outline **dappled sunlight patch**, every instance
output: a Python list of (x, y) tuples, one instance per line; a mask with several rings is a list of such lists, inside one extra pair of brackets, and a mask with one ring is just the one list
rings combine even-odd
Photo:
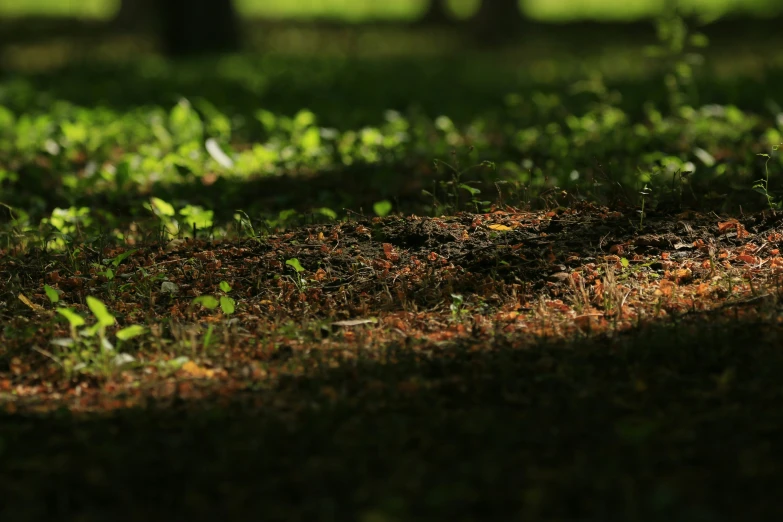
[[(64, 405), (76, 409), (129, 407), (154, 395), (196, 397), (273, 385), (287, 375), (306, 375), (324, 365), (335, 368), (350, 360), (383, 360), (391, 346), (403, 346), (412, 353), (447, 352), (461, 345), (490, 350), (499, 342), (518, 350), (540, 343), (633, 331), (643, 325), (703, 313), (763, 314), (777, 305), (780, 268), (778, 218), (775, 214), (757, 214), (726, 222), (707, 214), (690, 213), (687, 224), (649, 217), (642, 232), (621, 213), (585, 204), (558, 211), (521, 212), (511, 209), (441, 218), (395, 217), (301, 228), (255, 240), (213, 243), (189, 239), (168, 250), (138, 244), (132, 249), (107, 247), (101, 277), (84, 257), (52, 252), (2, 259), (0, 271), (7, 272), (25, 265), (30, 283), (19, 287), (19, 316), (0, 336), (12, 357), (9, 371), (0, 374), (2, 402), (10, 408)], [(75, 272), (92, 276), (76, 286), (68, 283)], [(89, 334), (79, 333), (86, 326), (99, 335), (104, 348)], [(508, 223), (503, 229), (486, 225)], [(37, 352), (25, 352), (35, 342)], [(115, 335), (121, 351), (114, 351)]]

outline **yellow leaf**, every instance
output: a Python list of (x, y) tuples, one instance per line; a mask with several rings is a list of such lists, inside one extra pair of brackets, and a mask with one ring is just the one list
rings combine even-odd
[(182, 365), (181, 370), (182, 371), (193, 377), (200, 378), (212, 378), (214, 375), (214, 370), (206, 369), (199, 366), (195, 363), (190, 360)]
[(45, 310), (42, 306), (36, 304), (30, 301), (24, 294), (20, 293), (19, 295), (18, 293), (18, 299), (20, 300), (26, 305), (36, 312), (41, 312)]
[(488, 227), (489, 228), (496, 231), (510, 231), (513, 229), (512, 228), (505, 225), (499, 224), (493, 224)]

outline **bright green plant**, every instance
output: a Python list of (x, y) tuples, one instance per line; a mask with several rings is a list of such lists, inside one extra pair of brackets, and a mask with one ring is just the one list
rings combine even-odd
[(49, 217), (42, 220), (41, 223), (44, 227), (53, 232), (50, 237), (47, 233), (46, 247), (61, 250), (66, 247), (78, 233), (92, 224), (93, 220), (90, 214), (90, 209), (86, 207), (71, 207), (66, 209), (60, 208), (55, 208)]
[[(221, 309), (226, 316), (229, 316), (234, 313), (235, 309), (235, 303), (234, 299), (226, 295), (222, 295), (219, 300)], [(220, 289), (227, 295), (231, 290), (231, 286), (225, 281), (220, 282)]]
[(178, 212), (183, 218), (183, 222), (187, 225), (187, 229), (193, 231), (194, 237), (198, 229), (208, 229), (212, 227), (214, 223), (214, 212), (211, 210), (207, 210), (200, 206), (194, 205), (186, 205)]
[(111, 259), (103, 259), (102, 264), (94, 263), (92, 265), (96, 270), (95, 274), (105, 277), (107, 281), (109, 281), (108, 289), (110, 294), (113, 295), (115, 276), (115, 271), (123, 261), (135, 253), (139, 249), (133, 249), (122, 253)]
[(212, 310), (218, 307), (219, 303), (218, 299), (211, 295), (202, 295), (193, 299), (191, 302), (192, 305), (200, 305), (207, 309)]
[[(224, 314), (229, 315), (234, 312), (234, 306), (233, 299), (223, 296), (219, 299), (211, 295), (203, 295), (197, 297), (191, 301), (191, 306), (200, 305), (209, 310), (213, 310), (220, 306)], [(213, 343), (215, 324), (208, 324), (202, 343), (202, 347), (205, 352)], [(226, 287), (230, 290), (226, 282), (221, 282), (221, 290)]]
[(302, 291), (306, 288), (307, 282), (303, 274), (305, 270), (301, 265), (297, 258), (293, 258), (286, 260), (285, 264), (293, 269), (295, 273), (295, 278), (291, 278), (294, 282), (299, 290)]
[(392, 209), (392, 203), (387, 200), (377, 201), (373, 206), (373, 209), (376, 215), (380, 217), (385, 217), (391, 213)]
[[(206, 309), (213, 310), (219, 306), (222, 312), (227, 316), (232, 315), (235, 311), (235, 300), (227, 295), (222, 295), (218, 297), (211, 295), (202, 295), (195, 298), (191, 301), (191, 305), (200, 305)], [(226, 281), (222, 281), (219, 286), (221, 291), (225, 294), (227, 294), (232, 290), (230, 285)]]
[(160, 198), (152, 197), (149, 202), (144, 202), (144, 207), (155, 215), (159, 219), (162, 226), (162, 230), (170, 235), (176, 235), (179, 230), (179, 224), (175, 218), (176, 212), (174, 206)]
[[(71, 308), (63, 307), (57, 308), (56, 312), (68, 321), (70, 329), (70, 337), (66, 338), (53, 339), (51, 343), (58, 347), (60, 352), (55, 360), (60, 363), (68, 380), (76, 373), (98, 373), (107, 378), (117, 371), (134, 362), (135, 358), (130, 354), (117, 351), (107, 335), (106, 329), (115, 324), (115, 318), (108, 310), (103, 302), (89, 295), (86, 300), (96, 322), (91, 326), (78, 330), (86, 324), (85, 318)], [(115, 332), (116, 339), (121, 343), (146, 333), (147, 329), (140, 325), (132, 325)]]
[(48, 285), (44, 285), (44, 290), (51, 304), (57, 304), (59, 301), (59, 292), (52, 287)]
[[(460, 191), (463, 190), (469, 194), (471, 203), (478, 211), (479, 205), (489, 205), (489, 202), (478, 201), (477, 196), (481, 194), (481, 190), (471, 186), (468, 182), (462, 182), (462, 177), (472, 170), (484, 168), (496, 170), (496, 166), (494, 162), (488, 161), (483, 161), (480, 163), (464, 169), (460, 169), (460, 164), (456, 156), (456, 151), (451, 151), (454, 158), (454, 165), (438, 159), (434, 159), (434, 166), (437, 171), (443, 166), (451, 175), (451, 179), (447, 181), (441, 181), (440, 184), (441, 189), (447, 196), (450, 203), (445, 210), (456, 211), (460, 210), (461, 206), (461, 200)], [(440, 204), (434, 192), (422, 190), (422, 194), (432, 198), (436, 209)]]
[(237, 229), (240, 233), (243, 231), (252, 239), (259, 243), (261, 242), (261, 239), (257, 233), (254, 227), (250, 218), (247, 213), (241, 210), (237, 210), (234, 214), (234, 220), (236, 223)]
[(464, 312), (464, 297), (460, 294), (451, 294), (452, 302), (450, 306), (450, 310), (452, 315), (452, 319), (458, 320)]

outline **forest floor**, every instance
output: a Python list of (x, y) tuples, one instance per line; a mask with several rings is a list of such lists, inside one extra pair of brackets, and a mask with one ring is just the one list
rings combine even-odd
[(402, 28), (293, 28), (253, 32), (254, 53), (177, 63), (150, 54), (150, 44), (75, 24), (59, 38), (46, 22), (13, 20), (0, 45), (0, 465), (0, 521), (248, 520), (395, 522), (427, 521), (718, 522), (783, 520), (783, 301), (783, 196), (778, 177), (783, 165), (783, 61), (778, 34), (749, 22), (743, 32), (717, 30), (713, 44), (673, 16), (648, 29), (546, 28), (505, 49), (483, 53), (462, 42), (463, 35)]
[[(636, 213), (582, 204), (535, 212), (503, 207), (488, 213), (436, 218), (405, 217), (357, 218), (238, 241), (181, 240), (131, 249), (88, 247), (71, 254), (36, 251), (0, 258), (0, 277), (18, 291), (17, 313), (5, 324), (0, 341), (10, 358), (9, 371), (0, 374), (0, 485), (5, 520), (28, 520), (79, 514), (78, 520), (161, 518), (204, 520), (220, 515), (240, 521), (255, 513), (271, 520), (664, 520), (773, 520), (783, 513), (769, 498), (781, 490), (782, 366), (780, 286), (783, 213), (763, 212), (732, 219), (690, 211), (674, 215)], [(122, 359), (124, 344), (95, 350), (102, 328), (85, 337), (60, 320), (44, 289), (46, 284), (59, 287), (59, 298), (78, 303), (89, 295), (109, 304), (119, 328), (145, 327), (130, 358)], [(77, 304), (71, 309), (94, 318), (100, 324), (101, 310)]]

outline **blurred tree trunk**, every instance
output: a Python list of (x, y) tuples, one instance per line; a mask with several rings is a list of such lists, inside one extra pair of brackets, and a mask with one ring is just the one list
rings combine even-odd
[(241, 41), (238, 15), (235, 10), (232, 0), (122, 0), (118, 12), (113, 21), (114, 26), (124, 30), (149, 31), (159, 34), (164, 52), (169, 56), (180, 57), (226, 52), (233, 52), (239, 50)]
[(225, 52), (234, 52), (240, 50), (239, 17), (231, 0), (154, 0), (159, 21), (163, 47), (167, 55), (175, 57), (182, 57)]
[(124, 30), (147, 30), (155, 27), (156, 23), (155, 16), (156, 4), (156, 0), (121, 0), (120, 7), (113, 20), (114, 26)]
[(446, 7), (447, 0), (430, 0), (427, 10), (420, 20), (421, 25), (445, 25), (453, 23), (453, 19), (449, 15), (447, 11), (447, 5)]
[(473, 28), (474, 35), (480, 43), (493, 44), (512, 40), (520, 35), (525, 23), (519, 0), (482, 0), (481, 6), (470, 22)]

